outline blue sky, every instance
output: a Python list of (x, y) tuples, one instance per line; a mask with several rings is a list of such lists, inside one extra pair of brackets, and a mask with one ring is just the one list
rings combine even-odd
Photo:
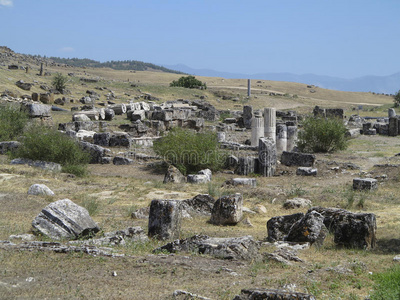
[(288, 72), (298, 74), (310, 73), (350, 78), (366, 75), (389, 75), (400, 71), (400, 0), (264, 0), (179, 0), (171, 1), (140, 0), (0, 0), (0, 45), (8, 46), (16, 52), (52, 56), (88, 58), (102, 61), (131, 59), (160, 64), (184, 64), (194, 68), (204, 68), (222, 71), (248, 74), (276, 72)]

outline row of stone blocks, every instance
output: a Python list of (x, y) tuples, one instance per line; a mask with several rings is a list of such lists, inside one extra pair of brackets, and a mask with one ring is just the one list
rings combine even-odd
[[(162, 240), (169, 239), (175, 239), (179, 238), (182, 214), (182, 200), (157, 200), (159, 199), (151, 201), (148, 228), (148, 233), (149, 237), (155, 237)], [(233, 194), (235, 195), (226, 196), (219, 198), (214, 204), (212, 209), (210, 223), (218, 225), (235, 225), (241, 220), (243, 211), (242, 209), (243, 201), (241, 194)]]

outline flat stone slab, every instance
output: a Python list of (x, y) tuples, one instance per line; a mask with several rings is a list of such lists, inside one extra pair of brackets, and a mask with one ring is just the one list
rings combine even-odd
[(251, 236), (247, 236), (231, 238), (214, 238), (203, 235), (195, 235), (195, 236), (185, 239), (173, 241), (155, 250), (165, 250), (172, 253), (179, 252), (196, 252), (200, 254), (206, 254), (215, 257), (225, 259), (254, 260), (253, 259), (259, 258), (259, 245)]

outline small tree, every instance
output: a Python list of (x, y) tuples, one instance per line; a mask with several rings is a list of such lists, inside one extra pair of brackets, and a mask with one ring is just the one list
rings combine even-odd
[(342, 120), (338, 118), (323, 118), (309, 117), (304, 120), (303, 128), (299, 133), (298, 147), (300, 151), (305, 152), (323, 152), (323, 153), (346, 149), (348, 145), (348, 140), (346, 137), (347, 130)]
[(67, 85), (68, 79), (68, 77), (63, 75), (60, 73), (56, 73), (53, 79), (52, 83), (55, 89), (61, 93), (65, 90)]
[(394, 96), (394, 105), (395, 107), (399, 107), (400, 105), (400, 89)]
[(170, 87), (175, 87), (194, 88), (205, 89), (207, 88), (205, 83), (203, 83), (199, 80), (197, 80), (194, 76), (188, 75), (190, 76), (184, 76), (180, 78), (176, 81), (174, 80), (171, 84), (170, 82)]

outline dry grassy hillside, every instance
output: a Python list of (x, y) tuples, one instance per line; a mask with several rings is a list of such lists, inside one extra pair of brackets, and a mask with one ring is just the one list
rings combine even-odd
[[(136, 160), (133, 165), (94, 164), (89, 166), (90, 175), (80, 178), (64, 173), (56, 173), (22, 165), (11, 165), (7, 155), (0, 155), (0, 299), (197, 299), (188, 297), (172, 297), (173, 291), (180, 289), (212, 299), (233, 299), (242, 289), (255, 288), (290, 289), (315, 295), (316, 299), (367, 299), (374, 287), (374, 275), (398, 264), (392, 260), (400, 251), (399, 184), (400, 176), (400, 137), (376, 136), (359, 136), (351, 140), (348, 149), (328, 154), (316, 154), (317, 175), (309, 177), (295, 176), (297, 167), (277, 166), (277, 176), (265, 178), (255, 174), (248, 175), (257, 179), (257, 187), (227, 187), (223, 182), (234, 177), (245, 177), (222, 171), (213, 174), (212, 182), (207, 184), (172, 183), (162, 184), (166, 170), (154, 167), (157, 160)], [(235, 237), (250, 235), (262, 243), (267, 236), (266, 223), (271, 217), (306, 212), (308, 208), (285, 209), (282, 204), (288, 199), (299, 197), (309, 199), (313, 206), (345, 208), (353, 212), (367, 212), (377, 214), (377, 247), (366, 250), (337, 247), (332, 233), (328, 235), (323, 245), (298, 251), (298, 261), (292, 261), (288, 264), (265, 258), (276, 249), (274, 245), (263, 243), (259, 252), (265, 254), (264, 259), (244, 261), (219, 259), (196, 253), (179, 253), (153, 252), (154, 249), (167, 243), (153, 239), (143, 242), (127, 242), (123, 245), (106, 245), (115, 254), (125, 255), (119, 257), (89, 255), (85, 253), (57, 253), (45, 251), (23, 251), (3, 250), (11, 235), (31, 233), (31, 222), (45, 206), (54, 201), (67, 198), (86, 208), (101, 230), (98, 235), (139, 225), (147, 232), (148, 219), (132, 219), (132, 212), (148, 207), (152, 199), (188, 199), (205, 192), (216, 198), (224, 194), (242, 193), (246, 210), (242, 222), (234, 226), (217, 226), (209, 223), (209, 217), (186, 218), (182, 222), (180, 237), (185, 238), (200, 234), (216, 237)], [(71, 121), (70, 107), (81, 105), (78, 101), (90, 89), (101, 94), (99, 102), (106, 102), (105, 94), (113, 91), (117, 97), (114, 102), (125, 102), (149, 92), (158, 102), (180, 99), (197, 99), (201, 96), (221, 110), (242, 110), (243, 105), (252, 105), (256, 109), (267, 107), (296, 110), (302, 113), (310, 113), (315, 105), (344, 108), (347, 117), (354, 113), (375, 116), (387, 116), (387, 108), (394, 102), (391, 97), (373, 94), (332, 91), (296, 83), (252, 80), (252, 97), (247, 98), (247, 80), (196, 77), (207, 83), (208, 90), (193, 90), (169, 87), (170, 81), (178, 79), (180, 75), (157, 72), (135, 72), (106, 69), (88, 69), (46, 65), (44, 70), (51, 73), (74, 74), (69, 77), (67, 98), (75, 100), (65, 105), (67, 112), (53, 112), (54, 124)], [(37, 76), (40, 64), (16, 54), (0, 66), (0, 92), (8, 90), (18, 95), (44, 92), (40, 85), (51, 85), (52, 76)], [(352, 189), (353, 178), (367, 176), (379, 179), (378, 190), (370, 192), (357, 192)], [(36, 183), (43, 183), (55, 192), (55, 197), (27, 195), (29, 187)], [(138, 146), (130, 148), (111, 148), (112, 155), (129, 151), (140, 153), (152, 153), (152, 149)], [(34, 83), (31, 92), (23, 91), (14, 85), (17, 80)], [(31, 66), (29, 72), (6, 69), (9, 63)], [(118, 116), (109, 127), (118, 130), (118, 125), (129, 123), (126, 116)], [(251, 138), (248, 130), (231, 133), (240, 135), (240, 141)], [(98, 78), (98, 83), (84, 83), (79, 78)], [(38, 241), (51, 241), (46, 236), (37, 236)], [(363, 110), (352, 110), (363, 104)], [(107, 87), (102, 92), (95, 87)]]

